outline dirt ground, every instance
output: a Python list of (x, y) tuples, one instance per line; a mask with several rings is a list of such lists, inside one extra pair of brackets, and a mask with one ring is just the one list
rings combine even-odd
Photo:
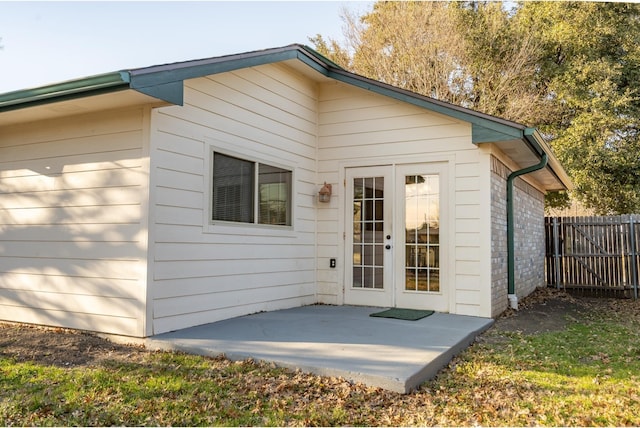
[(547, 288), (538, 290), (520, 302), (518, 311), (509, 309), (496, 320), (494, 329), (506, 331), (519, 331), (525, 334), (536, 334), (546, 332), (563, 330), (572, 319), (578, 320), (596, 307), (606, 307), (611, 299), (576, 297), (566, 293)]
[[(0, 355), (14, 358), (19, 361), (28, 361), (65, 367), (97, 365), (106, 360), (132, 362), (141, 361), (148, 350), (141, 346), (117, 344), (90, 333), (76, 331), (67, 329), (42, 327), (22, 324), (0, 323)], [(520, 301), (519, 311), (508, 310), (498, 318), (489, 331), (519, 331), (525, 334), (534, 334), (565, 329), (568, 323), (589, 316), (593, 311), (614, 310), (625, 301), (620, 299), (575, 297), (552, 289), (539, 289), (530, 296)], [(640, 313), (640, 299), (630, 306), (634, 306), (633, 315)]]

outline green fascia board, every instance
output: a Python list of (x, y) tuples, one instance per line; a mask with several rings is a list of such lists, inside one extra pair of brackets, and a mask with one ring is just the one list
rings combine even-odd
[(332, 68), (340, 70), (347, 71), (346, 70), (317, 51), (310, 47), (306, 45), (293, 45), (298, 47), (302, 50), (313, 56), (324, 64)]
[(550, 151), (535, 128), (529, 128), (516, 123), (427, 97), (352, 73), (347, 71), (308, 46), (297, 44), (283, 47), (213, 58), (108, 73), (46, 86), (0, 94), (0, 112), (14, 110), (44, 104), (130, 89), (176, 105), (183, 105), (184, 80), (251, 67), (295, 59), (299, 60), (320, 74), (332, 79), (467, 122), (472, 124), (472, 142), (475, 144), (522, 139), (537, 156)]
[(450, 104), (395, 87), (341, 70), (332, 70), (328, 73), (328, 77), (386, 96), (467, 122), (472, 123), (472, 140), (474, 144), (504, 141), (523, 138), (526, 127), (515, 123)]
[(19, 109), (44, 104), (129, 89), (133, 89), (139, 92), (176, 105), (183, 105), (183, 80), (292, 59), (298, 59), (322, 74), (327, 75), (327, 67), (324, 61), (328, 61), (309, 48), (305, 49), (300, 45), (290, 45), (285, 47), (208, 59), (185, 62), (103, 74), (36, 88), (0, 94), (0, 112)]
[(524, 126), (427, 97), (348, 72), (308, 46), (295, 44), (283, 47), (213, 58), (115, 72), (33, 89), (18, 91), (0, 95), (0, 111), (23, 108), (32, 105), (42, 104), (129, 88), (176, 105), (183, 105), (183, 84), (184, 80), (282, 61), (297, 59), (324, 76), (439, 113), (471, 123), (473, 143), (494, 142), (524, 138)]
[[(297, 45), (248, 53), (187, 62), (178, 64), (173, 64), (130, 70), (131, 82), (131, 88), (143, 92), (148, 88), (157, 87), (177, 82), (181, 84), (185, 80), (210, 75), (294, 59), (298, 59), (323, 74), (327, 75), (327, 67), (304, 51)], [(182, 105), (182, 101), (173, 103)]]
[(149, 86), (132, 88), (139, 92), (170, 103), (176, 105), (183, 105), (184, 95), (184, 86), (183, 81), (177, 81)]
[(517, 131), (512, 128), (507, 130), (501, 129), (496, 129), (497, 127), (489, 125), (485, 123), (472, 123), (472, 142), (476, 144), (493, 142), (508, 141), (516, 139), (521, 139), (523, 136), (522, 132)]
[[(468, 122), (472, 124), (472, 138), (474, 143), (505, 141), (522, 138), (524, 126), (459, 107), (354, 74), (345, 70), (308, 46), (300, 45), (290, 45), (284, 47), (214, 58), (140, 69), (131, 71), (131, 87), (142, 92), (148, 87), (155, 87), (171, 82), (182, 82), (187, 79), (194, 78), (293, 59), (298, 59), (319, 73), (327, 77), (383, 95)], [(174, 100), (173, 104), (183, 104)]]
[(125, 70), (116, 72), (98, 75), (76, 80), (63, 82), (36, 88), (16, 91), (0, 94), (0, 112), (13, 110), (38, 105), (95, 95), (126, 89), (129, 87), (129, 74)]
[(523, 132), (523, 136), (525, 140), (529, 143), (530, 147), (535, 151), (536, 155), (541, 156), (549, 150), (545, 150), (537, 139), (536, 137), (538, 137), (543, 141), (538, 132), (536, 128), (526, 128)]
[(327, 63), (324, 62), (325, 58), (320, 56), (322, 62), (319, 61), (319, 58), (313, 55), (309, 55), (309, 53), (304, 51), (298, 51), (297, 58), (310, 67), (324, 76), (329, 77), (330, 73), (330, 67), (327, 66)]

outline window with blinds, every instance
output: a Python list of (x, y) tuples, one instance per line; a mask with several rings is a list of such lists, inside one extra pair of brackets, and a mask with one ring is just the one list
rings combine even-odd
[(214, 153), (213, 182), (213, 220), (229, 221), (250, 223), (254, 223), (254, 209), (253, 205), (254, 197), (254, 163), (218, 153)]
[(292, 171), (261, 163), (241, 159), (215, 152), (213, 157), (212, 200), (212, 220), (287, 226), (291, 225), (291, 217)]

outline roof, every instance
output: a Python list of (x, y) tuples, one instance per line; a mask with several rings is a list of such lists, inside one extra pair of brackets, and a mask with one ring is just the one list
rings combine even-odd
[[(424, 96), (349, 72), (307, 46), (295, 44), (282, 47), (204, 59), (113, 72), (45, 86), (0, 94), (0, 116), (6, 113), (49, 104), (108, 94), (126, 92), (130, 102), (152, 101), (178, 105), (183, 105), (184, 80), (260, 65), (291, 60), (298, 60), (316, 72), (330, 79), (336, 80), (405, 102), (470, 123), (472, 127), (472, 140), (474, 144), (495, 143), (518, 163), (531, 163), (530, 156), (535, 163), (543, 153), (547, 153), (549, 161), (546, 171), (551, 174), (543, 183), (548, 190), (558, 190), (571, 187), (571, 181), (548, 145), (536, 129)], [(527, 148), (528, 155), (521, 150)], [(0, 120), (0, 125), (7, 122)], [(120, 95), (124, 100), (125, 94)]]

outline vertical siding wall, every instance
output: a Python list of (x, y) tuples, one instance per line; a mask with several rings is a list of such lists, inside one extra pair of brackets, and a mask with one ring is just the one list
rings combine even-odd
[[(317, 97), (315, 85), (282, 65), (272, 64), (185, 81), (185, 106), (162, 108), (155, 112), (152, 123), (152, 167), (154, 231), (154, 278), (153, 313), (155, 334), (251, 313), (315, 303), (315, 226)], [(261, 226), (209, 224), (209, 208), (210, 152), (211, 148), (242, 157), (252, 158), (294, 170), (293, 229), (280, 230)]]
[[(544, 195), (521, 178), (517, 178), (514, 184), (514, 209), (515, 227), (514, 231), (515, 255), (515, 294), (520, 298), (524, 297), (545, 284), (544, 273), (545, 240), (544, 231)], [(492, 316), (496, 316), (508, 308), (508, 272), (506, 182), (511, 170), (496, 158), (491, 157), (492, 219)]]
[(142, 159), (144, 110), (112, 112), (32, 123), (0, 129), (0, 319), (19, 321), (129, 335), (143, 336), (146, 269), (146, 230), (142, 224), (141, 207), (146, 197), (147, 170)]
[[(369, 92), (338, 83), (321, 85), (319, 127), (319, 182), (332, 183), (334, 191), (331, 202), (318, 208), (318, 301), (329, 304), (342, 304), (344, 277), (344, 248), (339, 209), (340, 198), (344, 198), (344, 187), (341, 178), (345, 165), (356, 166), (414, 163), (450, 160), (450, 214), (449, 223), (452, 230), (452, 238), (442, 242), (448, 248), (445, 254), (454, 264), (450, 268), (450, 292), (452, 296), (451, 313), (489, 316), (489, 298), (484, 303), (482, 294), (489, 294), (489, 275), (483, 276), (481, 265), (489, 263), (480, 258), (489, 251), (481, 251), (481, 224), (489, 224), (489, 209), (482, 210), (482, 182), (489, 181), (488, 166), (483, 164), (483, 156), (475, 145), (471, 144), (471, 126), (440, 115)], [(330, 257), (338, 258), (338, 269), (329, 268)]]

